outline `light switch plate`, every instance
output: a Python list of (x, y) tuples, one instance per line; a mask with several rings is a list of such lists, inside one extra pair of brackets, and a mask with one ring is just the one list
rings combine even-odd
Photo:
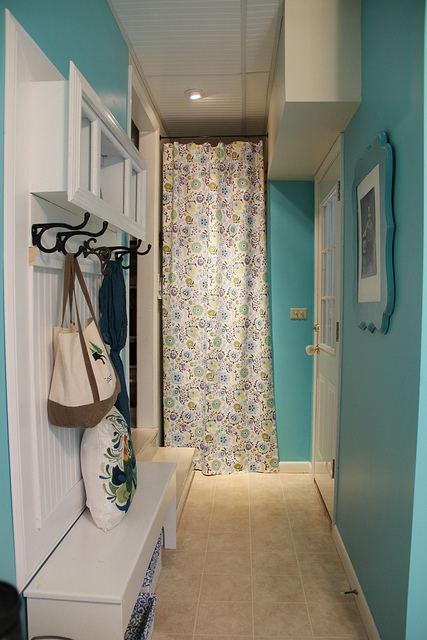
[(290, 311), (290, 319), (294, 319), (298, 320), (307, 319), (307, 308), (291, 308)]

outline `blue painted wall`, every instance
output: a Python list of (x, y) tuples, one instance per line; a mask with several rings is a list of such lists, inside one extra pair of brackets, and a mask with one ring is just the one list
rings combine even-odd
[[(314, 182), (294, 181), (270, 181), (268, 185), (268, 222), (267, 237), (269, 272), (271, 320), (276, 418), (280, 461), (311, 461), (312, 419), (312, 382), (313, 360), (306, 354), (305, 347), (313, 341), (314, 303)], [(290, 308), (308, 308), (308, 320), (290, 320)]]
[[(361, 584), (381, 637), (388, 640), (403, 640), (405, 633), (418, 418), (422, 303), (423, 224), (423, 128), (424, 0), (411, 0), (408, 4), (397, 0), (362, 0), (362, 102), (345, 133), (345, 216), (343, 366), (337, 525)], [(385, 131), (394, 150), (394, 211), (396, 227), (394, 258), (396, 281), (396, 304), (387, 335), (358, 330), (354, 311), (355, 253), (356, 231), (351, 192), (355, 164), (381, 129)]]
[[(427, 612), (425, 590), (425, 580), (427, 573), (427, 557), (426, 542), (427, 520), (427, 324), (426, 320), (427, 316), (427, 226), (426, 222), (427, 208), (427, 177), (424, 169), (424, 221), (423, 296), (422, 316), (424, 320), (422, 324), (421, 359), (420, 400), (418, 426), (417, 453), (412, 531), (410, 568), (409, 577), (406, 640), (415, 640), (424, 636), (427, 628)], [(427, 87), (424, 81), (424, 158), (427, 158), (427, 133), (426, 129), (427, 115)], [(425, 25), (424, 56), (424, 69), (427, 69), (427, 19)]]
[[(1, 36), (0, 57), (0, 172), (3, 176), (4, 69), (4, 58), (5, 6), (9, 10), (63, 75), (68, 78), (69, 59), (72, 60), (118, 120), (122, 127), (126, 129), (128, 72), (128, 50), (105, 0), (73, 0), (68, 2), (53, 0), (9, 0), (0, 2), (0, 32)], [(4, 345), (3, 264), (0, 260), (0, 467), (2, 471), (2, 489), (0, 493), (0, 512), (1, 516), (0, 533), (0, 579), (15, 584), (15, 573), (10, 489), (6, 401)], [(3, 180), (0, 184), (0, 224), (3, 228)], [(0, 232), (0, 255), (3, 255), (3, 237)]]

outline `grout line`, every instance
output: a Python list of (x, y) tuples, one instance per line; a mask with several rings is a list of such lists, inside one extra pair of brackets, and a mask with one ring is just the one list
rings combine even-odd
[(217, 476), (213, 476), (214, 489), (213, 494), (212, 502), (211, 511), (209, 518), (209, 522), (205, 550), (205, 555), (203, 564), (201, 582), (200, 582), (195, 619), (193, 633), (193, 640), (195, 640), (199, 611), (201, 595), (202, 588), (204, 580), (206, 561), (207, 557), (207, 553), (209, 542), (212, 517), (215, 500), (216, 488), (217, 480)]
[(291, 533), (292, 541), (297, 562), (298, 570), (299, 575), (304, 596), (305, 604), (311, 632), (312, 640), (314, 640), (314, 632), (311, 620), (305, 588), (304, 583), (301, 572), (299, 558), (295, 542), (295, 537), (291, 519), (288, 511), (285, 490), (284, 492), (283, 482), (281, 482), (283, 496), (285, 502), (285, 506), (289, 522)]
[(250, 578), (251, 588), (252, 622), (252, 636), (253, 640), (255, 640), (255, 618), (254, 614), (255, 610), (254, 597), (254, 587), (253, 564), (253, 557), (252, 534), (252, 524), (251, 511), (252, 501), (250, 488), (250, 484), (249, 473), (248, 476), (248, 489), (249, 511), (249, 544), (250, 566)]

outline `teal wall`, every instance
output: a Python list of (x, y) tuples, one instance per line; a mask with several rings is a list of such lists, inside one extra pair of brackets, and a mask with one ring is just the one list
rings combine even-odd
[[(406, 636), (406, 640), (416, 640), (424, 635), (427, 628), (427, 612), (425, 590), (425, 580), (427, 573), (427, 557), (426, 542), (427, 520), (427, 320), (427, 226), (425, 222), (427, 207), (427, 176), (424, 168), (424, 221), (423, 298), (422, 315), (424, 319), (422, 325), (420, 396), (418, 427), (417, 454), (414, 500), (408, 597)], [(427, 87), (424, 81), (424, 158), (427, 158), (427, 134), (425, 125), (427, 118)], [(425, 25), (424, 54), (424, 69), (426, 69), (427, 61), (427, 19)]]
[[(4, 69), (4, 58), (5, 6), (67, 79), (69, 74), (68, 68), (70, 58), (119, 121), (122, 127), (126, 128), (127, 113), (128, 50), (105, 0), (61, 0), (10, 0), (0, 2), (0, 32), (1, 36), (0, 57), (0, 172), (3, 176)], [(15, 572), (9, 474), (9, 466), (6, 403), (4, 344), (3, 264), (0, 260), (0, 467), (3, 471), (2, 489), (0, 493), (0, 511), (1, 515), (0, 534), (0, 579), (15, 584)], [(3, 237), (0, 232), (0, 255), (3, 255)], [(0, 203), (3, 202), (3, 181), (0, 185)], [(3, 228), (3, 212), (0, 204), (0, 224)]]
[[(338, 490), (337, 525), (360, 582), (381, 637), (387, 640), (403, 640), (405, 633), (417, 432), (420, 365), (422, 268), (423, 260), (423, 124), (424, 0), (362, 0), (362, 102), (345, 133), (345, 216), (342, 398)], [(385, 131), (394, 151), (394, 179), (393, 198), (396, 229), (394, 255), (396, 282), (396, 303), (388, 334), (370, 333), (357, 328), (354, 308), (355, 256), (356, 231), (351, 192), (355, 164), (381, 129)]]
[[(305, 347), (313, 342), (314, 302), (314, 182), (296, 181), (270, 181), (268, 185), (268, 208), (267, 235), (270, 293), (270, 300), (276, 418), (280, 461), (311, 461), (312, 419), (312, 382), (313, 360), (306, 354)], [(308, 308), (308, 320), (290, 320), (290, 308)]]

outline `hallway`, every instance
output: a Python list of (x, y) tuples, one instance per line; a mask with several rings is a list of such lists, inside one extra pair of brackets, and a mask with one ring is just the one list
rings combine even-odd
[(178, 530), (176, 550), (163, 550), (162, 570), (156, 590), (158, 598), (152, 640), (273, 640), (354, 640), (367, 637), (352, 595), (339, 595), (349, 587), (332, 540), (330, 523), (308, 474), (247, 474), (227, 476), (205, 476), (196, 472)]

